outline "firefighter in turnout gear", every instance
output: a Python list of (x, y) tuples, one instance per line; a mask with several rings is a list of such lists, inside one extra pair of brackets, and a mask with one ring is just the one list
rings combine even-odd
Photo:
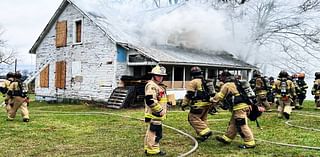
[(320, 72), (316, 72), (315, 75), (315, 79), (313, 87), (311, 93), (312, 91), (312, 95), (314, 95), (316, 108), (318, 111), (320, 108)]
[(11, 102), (10, 99), (10, 98), (7, 94), (10, 84), (14, 81), (14, 73), (11, 72), (7, 73), (6, 78), (6, 79), (0, 87), (0, 90), (3, 96), (4, 97), (5, 97), (4, 101), (7, 113), (8, 113), (8, 112), (10, 109), (12, 105), (10, 102)]
[[(267, 95), (269, 91), (270, 91), (272, 87), (270, 86), (269, 82), (265, 77), (261, 76), (261, 75), (260, 71), (256, 70), (253, 73), (254, 80), (249, 81), (251, 82), (250, 85), (251, 87), (255, 92), (257, 100), (257, 103), (262, 105), (268, 110), (270, 109), (270, 105), (267, 99)], [(252, 88), (253, 87), (255, 88)]]
[(22, 117), (23, 118), (23, 122), (29, 122), (28, 100), (28, 98), (26, 94), (23, 89), (21, 78), (22, 77), (20, 73), (18, 72), (17, 71), (14, 75), (14, 80), (10, 85), (8, 89), (8, 93), (7, 94), (10, 98), (9, 104), (7, 109), (8, 111), (8, 115), (7, 120), (11, 121), (15, 118), (17, 110), (20, 108)]
[(278, 78), (275, 82), (273, 89), (276, 94), (275, 96), (277, 100), (278, 104), (278, 117), (281, 118), (282, 118), (283, 115), (288, 120), (292, 111), (291, 103), (292, 103), (294, 99), (295, 101), (296, 95), (294, 83), (290, 80), (288, 79), (289, 75), (286, 71), (282, 70), (279, 74)]
[(295, 85), (296, 89), (295, 87), (297, 97), (295, 103), (295, 108), (298, 109), (302, 109), (303, 102), (306, 97), (306, 93), (307, 93), (308, 86), (304, 80), (305, 76), (305, 74), (303, 73), (297, 73), (295, 79), (294, 78)]
[(199, 67), (192, 67), (191, 69), (191, 73), (192, 79), (187, 87), (187, 92), (182, 103), (182, 110), (189, 105), (190, 109), (188, 116), (188, 119), (189, 123), (195, 130), (198, 136), (197, 139), (202, 142), (208, 139), (212, 134), (212, 132), (208, 126), (207, 123), (208, 110), (209, 110), (211, 103), (209, 102), (210, 96), (210, 94), (207, 87), (206, 82), (203, 77), (203, 73)]
[[(271, 89), (268, 94), (267, 98), (270, 105), (270, 106), (274, 106), (275, 100), (274, 101), (275, 97), (274, 96), (275, 94), (272, 89)], [(269, 81), (271, 88), (273, 87), (275, 82), (273, 77), (271, 76), (267, 79), (269, 79)]]
[[(247, 102), (248, 101), (244, 99), (244, 95), (243, 93), (239, 91), (239, 88), (232, 74), (228, 72), (225, 72), (221, 75), (224, 75), (226, 79), (224, 80), (225, 84), (222, 86), (221, 91), (214, 96), (210, 101), (213, 102), (213, 106), (216, 106), (219, 102), (224, 100), (225, 99), (232, 99), (231, 102), (233, 103), (229, 110), (232, 112), (231, 118), (229, 122), (229, 125), (226, 132), (223, 136), (216, 136), (216, 140), (223, 143), (227, 144), (231, 143), (238, 133), (240, 134), (244, 141), (244, 144), (243, 144), (238, 147), (243, 148), (253, 148), (256, 146), (252, 131), (251, 130), (248, 125), (247, 119), (250, 112), (250, 108)], [(252, 92), (253, 98), (255, 96), (248, 82), (247, 83), (247, 87), (251, 89), (251, 94)]]
[(144, 141), (144, 146), (145, 154), (148, 155), (161, 155), (161, 156), (165, 155), (165, 152), (161, 151), (160, 150), (159, 144), (162, 137), (162, 121), (166, 118), (167, 106), (168, 101), (165, 87), (162, 83), (163, 79), (163, 77), (167, 75), (166, 73), (166, 69), (163, 67), (158, 65), (153, 68), (151, 72), (148, 72), (152, 75), (152, 79), (146, 84), (145, 89), (145, 122), (148, 123), (148, 129), (147, 129)]

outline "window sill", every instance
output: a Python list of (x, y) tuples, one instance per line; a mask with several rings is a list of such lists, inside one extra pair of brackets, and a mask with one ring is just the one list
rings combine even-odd
[(80, 42), (78, 43), (74, 43), (73, 42), (72, 47), (74, 46), (81, 45), (84, 43)]

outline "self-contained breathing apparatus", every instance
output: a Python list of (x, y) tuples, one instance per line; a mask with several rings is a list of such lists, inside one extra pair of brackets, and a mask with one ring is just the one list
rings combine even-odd
[[(192, 106), (197, 102), (195, 101), (209, 102), (210, 98), (211, 97), (215, 95), (215, 90), (214, 86), (213, 81), (205, 80), (203, 77), (203, 73), (201, 69), (198, 67), (196, 66), (191, 68), (191, 76), (195, 77), (193, 78), (201, 79), (201, 89), (196, 88), (194, 92), (190, 91), (187, 91), (186, 97), (190, 100), (191, 100), (191, 104), (186, 105), (191, 107), (192, 110), (193, 108), (194, 110), (195, 106)], [(182, 110), (185, 110), (183, 109), (187, 106), (182, 106)]]
[(280, 80), (280, 88), (278, 92), (281, 96), (281, 97), (283, 100), (287, 100), (288, 98), (288, 90), (287, 79), (283, 78)]
[(186, 97), (191, 101), (187, 104), (182, 105), (182, 110), (185, 110), (185, 108), (190, 107), (190, 112), (197, 114), (202, 112), (202, 109), (198, 107), (200, 106), (195, 105), (196, 103), (201, 102), (210, 102), (210, 97), (214, 96), (215, 94), (215, 90), (212, 81), (207, 81), (202, 78), (198, 78), (201, 79), (201, 89), (196, 89), (195, 92), (189, 91), (187, 91)]
[(201, 85), (202, 90), (197, 90), (195, 91), (193, 96), (191, 98), (192, 101), (200, 100), (208, 102), (210, 99), (210, 97), (215, 95), (215, 90), (213, 84), (213, 82), (211, 81), (207, 81), (202, 78), (201, 79), (202, 82)]
[(239, 95), (236, 95), (236, 96), (231, 93), (228, 93), (228, 95), (226, 95), (224, 103), (219, 107), (225, 110), (230, 109), (228, 110), (232, 110), (233, 106), (238, 104), (241, 103), (245, 103), (251, 106), (252, 111), (251, 109), (249, 116), (248, 114), (248, 118), (252, 121), (255, 121), (262, 113), (263, 112), (259, 111), (258, 107), (256, 104), (256, 98), (255, 94), (250, 86), (249, 82), (245, 80), (235, 80), (234, 82), (236, 86), (239, 93)]

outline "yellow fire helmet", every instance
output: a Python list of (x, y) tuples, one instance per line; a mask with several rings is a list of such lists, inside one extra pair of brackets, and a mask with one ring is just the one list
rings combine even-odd
[(152, 69), (152, 71), (148, 73), (150, 74), (163, 76), (166, 76), (167, 75), (166, 72), (166, 68), (162, 66), (157, 65)]

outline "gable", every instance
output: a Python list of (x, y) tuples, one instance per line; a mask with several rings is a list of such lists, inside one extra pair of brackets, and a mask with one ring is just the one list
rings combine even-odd
[[(104, 29), (103, 29), (93, 20), (85, 13), (69, 0), (64, 0), (59, 7), (50, 20), (32, 47), (29, 51), (29, 53), (36, 54), (36, 51), (43, 41), (51, 31), (57, 31), (62, 33), (64, 37), (68, 37), (67, 41), (64, 41), (64, 39), (55, 39), (58, 46), (56, 47), (61, 47), (66, 46), (67, 42), (73, 42), (73, 34), (75, 33), (71, 32), (74, 30), (73, 25), (75, 24), (76, 20), (80, 19), (89, 21), (91, 24), (96, 26), (95, 32), (101, 34), (102, 34), (110, 40), (115, 43), (115, 42), (107, 33)], [(60, 22), (61, 22), (66, 21), (66, 23), (62, 24), (67, 27), (60, 26), (56, 25)], [(70, 16), (74, 17), (74, 20), (67, 20)], [(66, 32), (61, 32), (61, 30), (64, 30), (67, 29), (67, 34), (63, 34)], [(61, 29), (59, 28), (64, 27)]]

